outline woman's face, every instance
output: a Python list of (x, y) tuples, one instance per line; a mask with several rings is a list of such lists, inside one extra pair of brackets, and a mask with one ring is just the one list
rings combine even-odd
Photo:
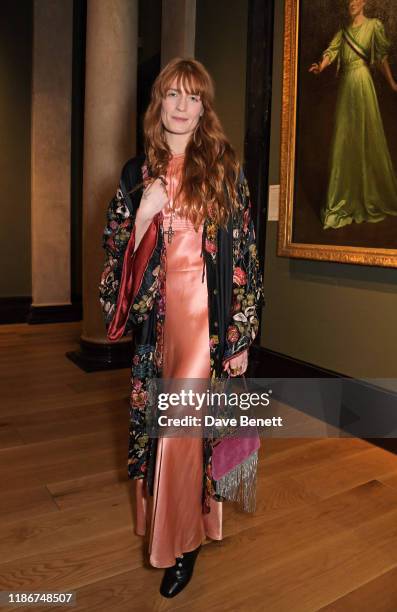
[(356, 16), (362, 12), (366, 3), (365, 0), (351, 0), (349, 3), (349, 12), (351, 17), (355, 17)]
[(165, 129), (170, 132), (177, 134), (185, 134), (192, 133), (196, 127), (203, 112), (203, 105), (199, 95), (188, 94), (180, 84), (179, 88), (175, 78), (162, 101), (161, 110), (161, 118)]

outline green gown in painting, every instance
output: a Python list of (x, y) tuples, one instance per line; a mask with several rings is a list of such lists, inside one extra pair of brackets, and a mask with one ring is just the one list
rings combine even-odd
[(397, 179), (393, 167), (384, 130), (376, 93), (369, 65), (381, 62), (388, 52), (390, 44), (386, 36), (382, 22), (378, 19), (365, 18), (364, 22), (359, 26), (339, 30), (323, 54), (328, 56), (331, 62), (337, 61), (337, 69), (340, 80), (337, 101), (334, 132), (330, 160), (330, 173), (326, 204), (321, 211), (321, 219), (324, 228), (338, 228), (353, 222), (379, 222), (389, 215), (397, 215)]

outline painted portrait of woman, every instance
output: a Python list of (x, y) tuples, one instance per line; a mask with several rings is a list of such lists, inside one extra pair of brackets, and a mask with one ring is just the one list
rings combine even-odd
[(395, 119), (397, 104), (397, 19), (396, 0), (284, 0), (284, 45), (280, 180), (280, 207), (278, 233), (278, 255), (290, 257), (397, 267), (397, 123)]
[(337, 62), (338, 88), (334, 128), (330, 157), (330, 171), (326, 201), (320, 212), (321, 221), (324, 229), (341, 227), (353, 223), (375, 223), (383, 220), (388, 215), (397, 215), (397, 178), (390, 154), (375, 87), (370, 67), (379, 67), (392, 91), (397, 92), (397, 84), (393, 77), (388, 60), (390, 44), (381, 19), (366, 17), (365, 12), (366, 0), (349, 0), (348, 5), (350, 24), (339, 29), (322, 55), (322, 60), (311, 65), (309, 72), (319, 76), (332, 62)]

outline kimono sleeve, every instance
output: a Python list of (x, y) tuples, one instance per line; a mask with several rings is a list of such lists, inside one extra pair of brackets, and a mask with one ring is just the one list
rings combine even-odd
[(385, 57), (387, 57), (391, 44), (385, 32), (384, 24), (378, 19), (374, 19), (374, 26), (372, 42), (371, 53), (371, 63), (382, 62)]
[(102, 246), (105, 251), (105, 260), (99, 286), (99, 298), (103, 313), (106, 328), (108, 328), (115, 312), (122, 271), (124, 253), (131, 235), (133, 224), (133, 219), (125, 202), (122, 190), (118, 187), (115, 195), (109, 203), (106, 214), (106, 224), (103, 231), (102, 238)]
[(263, 304), (263, 282), (258, 259), (254, 225), (251, 215), (251, 205), (248, 186), (245, 177), (241, 173), (239, 189), (241, 207), (233, 231), (233, 287), (231, 319), (226, 332), (226, 347), (223, 359), (224, 362), (249, 348), (258, 333), (259, 321), (259, 310)]
[(329, 45), (322, 54), (322, 57), (328, 56), (330, 64), (334, 62), (337, 57), (339, 57), (342, 40), (342, 29), (340, 29), (335, 35), (331, 41)]
[(158, 216), (153, 220), (135, 252), (135, 225), (136, 209), (131, 213), (126, 203), (122, 189), (119, 186), (107, 209), (107, 221), (103, 234), (103, 245), (106, 255), (99, 286), (99, 296), (109, 340), (113, 341), (117, 340), (147, 319), (153, 307), (158, 287), (158, 278), (161, 246), (159, 239), (159, 221)]

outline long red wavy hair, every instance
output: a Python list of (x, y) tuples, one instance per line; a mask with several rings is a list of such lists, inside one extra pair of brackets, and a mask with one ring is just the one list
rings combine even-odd
[(192, 59), (175, 58), (166, 65), (156, 79), (152, 87), (151, 100), (144, 117), (145, 151), (150, 175), (154, 178), (165, 174), (167, 166), (172, 154), (166, 140), (164, 128), (161, 119), (161, 103), (176, 78), (177, 88), (183, 88), (188, 94), (199, 95), (203, 105), (203, 113), (186, 147), (181, 181), (176, 199), (180, 213), (192, 221), (196, 227), (208, 215), (222, 226), (226, 225), (229, 216), (237, 202), (237, 182), (239, 171), (239, 165), (234, 150), (226, 137), (218, 117), (214, 109), (214, 87), (210, 75), (201, 63)]

